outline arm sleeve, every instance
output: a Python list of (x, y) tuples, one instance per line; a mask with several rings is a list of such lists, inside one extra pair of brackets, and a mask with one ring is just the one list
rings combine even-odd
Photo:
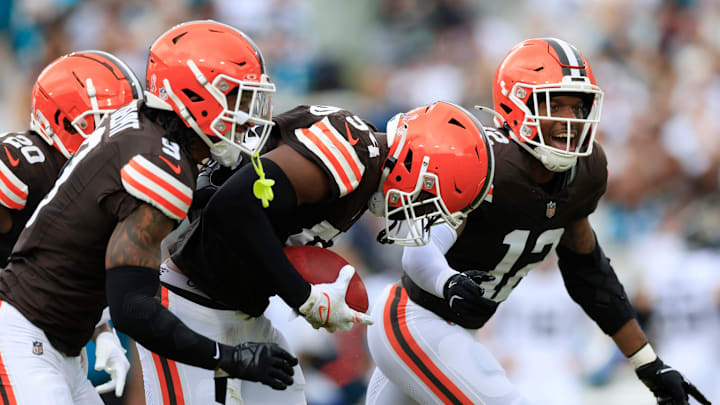
[(149, 350), (167, 358), (205, 369), (214, 369), (218, 366), (220, 346), (213, 341), (193, 331), (161, 304), (154, 296), (160, 285), (158, 271), (148, 268), (132, 266), (109, 268), (106, 275), (106, 294), (111, 317), (116, 328), (125, 333)]
[(595, 321), (605, 334), (613, 336), (625, 323), (636, 316), (623, 287), (604, 253), (596, 241), (595, 249), (589, 254), (580, 254), (559, 245), (556, 250), (558, 257), (558, 264), (567, 290), (572, 299), (581, 306), (588, 316)]
[(281, 220), (294, 212), (297, 206), (295, 188), (280, 167), (271, 160), (262, 157), (262, 163), (267, 177), (275, 181), (273, 188), (274, 198), (268, 208), (263, 208), (260, 200), (253, 195), (253, 184), (258, 178), (251, 165), (246, 165), (235, 173), (216, 191), (203, 212), (202, 220), (207, 221), (205, 228), (228, 239), (233, 239), (237, 247), (242, 245), (244, 249), (225, 249), (222, 254), (230, 256), (222, 263), (241, 263), (244, 257), (250, 256), (269, 276), (276, 292), (288, 305), (295, 309), (299, 308), (307, 299), (310, 293), (310, 286), (294, 268), (283, 251), (283, 243), (276, 234), (270, 218)]
[(444, 255), (450, 249), (457, 239), (457, 233), (453, 228), (446, 224), (442, 224), (433, 227), (431, 233), (431, 239), (426, 245), (414, 247), (405, 247), (403, 251), (402, 260), (402, 267), (406, 274), (419, 286), (424, 290), (438, 297), (443, 298), (443, 288), (447, 280), (453, 275), (458, 272), (450, 267)]

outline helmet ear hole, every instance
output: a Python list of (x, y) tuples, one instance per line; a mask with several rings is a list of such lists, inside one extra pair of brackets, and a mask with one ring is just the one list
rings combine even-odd
[(63, 129), (70, 134), (75, 134), (78, 132), (77, 131), (72, 124), (68, 118), (63, 118)]
[(182, 91), (190, 101), (195, 102), (200, 102), (204, 100), (205, 99), (190, 89), (184, 88), (186, 89), (182, 89)]
[(403, 164), (408, 172), (411, 172), (412, 164), (413, 153), (411, 149), (409, 149), (407, 154), (403, 162)]

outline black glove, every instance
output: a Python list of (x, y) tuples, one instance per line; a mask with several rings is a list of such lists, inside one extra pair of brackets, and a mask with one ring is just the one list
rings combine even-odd
[(206, 166), (201, 169), (196, 180), (196, 187), (194, 192), (189, 215), (191, 220), (201, 212), (212, 196), (217, 190), (235, 171), (222, 165), (217, 162), (211, 160)]
[(489, 299), (483, 297), (484, 290), (479, 284), (486, 281), (491, 281), (496, 278), (485, 271), (471, 270), (466, 272), (453, 275), (446, 282), (443, 290), (444, 298), (451, 310), (456, 316), (456, 323), (465, 328), (474, 329), (480, 328), (490, 318), (497, 308), (497, 303)]
[(653, 393), (658, 401), (658, 405), (688, 405), (688, 394), (697, 400), (700, 404), (707, 405), (711, 405), (711, 402), (706, 399), (693, 384), (688, 381), (676, 370), (665, 364), (658, 357), (657, 359), (636, 369), (636, 373), (639, 378)]
[(277, 390), (283, 390), (288, 386), (293, 384), (293, 367), (298, 364), (298, 360), (275, 343), (261, 343), (247, 342), (234, 347), (221, 344), (221, 350), (219, 367), (234, 378), (263, 383)]

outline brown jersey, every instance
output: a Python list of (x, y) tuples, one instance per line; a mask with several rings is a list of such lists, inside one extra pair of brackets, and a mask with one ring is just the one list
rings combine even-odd
[[(512, 290), (530, 270), (543, 260), (558, 244), (565, 228), (575, 221), (585, 218), (594, 211), (606, 188), (607, 176), (606, 157), (599, 144), (595, 144), (591, 156), (580, 158), (574, 168), (561, 174), (556, 174), (552, 182), (542, 185), (535, 182), (532, 168), (535, 158), (498, 130), (485, 129), (491, 143), (495, 159), (495, 171), (493, 187), (483, 203), (469, 215), (463, 231), (446, 255), (449, 265), (457, 271), (484, 270), (495, 276), (495, 280), (482, 283), (485, 297), (499, 303), (505, 300)], [(402, 282), (410, 297), (415, 302), (452, 322), (463, 324), (463, 320), (458, 318), (443, 299), (423, 290), (407, 276), (403, 275)]]
[(474, 269), (488, 271), (496, 277), (494, 281), (483, 284), (485, 296), (499, 302), (503, 301), (524, 276), (556, 247), (566, 227), (572, 223), (589, 215), (594, 211), (600, 198), (605, 193), (607, 178), (607, 161), (602, 149), (596, 142), (591, 156), (579, 158), (575, 167), (565, 173), (556, 175), (552, 185), (540, 185), (534, 181), (531, 165), (536, 163), (535, 158), (525, 151), (515, 142), (496, 131), (487, 131), (492, 142), (495, 159), (495, 176), (491, 193), (481, 205), (470, 214), (464, 230), (446, 256), (451, 267), (459, 271)]
[(7, 259), (25, 224), (30, 217), (41, 200), (53, 185), (65, 159), (55, 148), (47, 143), (36, 133), (32, 131), (24, 132), (11, 132), (0, 135), (0, 204), (10, 210), (12, 226), (8, 232), (0, 234), (0, 267), (4, 267), (7, 263)]
[(330, 199), (320, 203), (300, 206), (297, 211), (282, 227), (282, 240), (289, 238), (288, 244), (296, 244), (319, 243), (327, 245), (336, 236), (348, 230), (366, 210), (371, 196), (377, 190), (384, 158), (387, 154), (387, 142), (378, 142), (375, 133), (375, 128), (348, 111), (326, 106), (299, 106), (275, 118), (277, 129), (284, 142), (307, 158), (319, 165), (330, 179), (332, 189)]
[(165, 136), (166, 131), (142, 113), (142, 101), (121, 108), (112, 114), (108, 126), (99, 129), (88, 138), (65, 166), (55, 184), (29, 220), (10, 256), (8, 266), (0, 275), (0, 298), (11, 303), (31, 322), (43, 330), (56, 348), (69, 355), (77, 355), (90, 338), (105, 306), (105, 255), (107, 244), (116, 225), (142, 203), (149, 203), (176, 221), (184, 218), (190, 205), (197, 172), (196, 166), (177, 144)]
[[(347, 230), (365, 211), (371, 196), (377, 190), (384, 158), (387, 154), (387, 146), (383, 136), (379, 142), (371, 125), (349, 112), (335, 107), (317, 106), (301, 106), (275, 117), (270, 145), (276, 144), (279, 139), (319, 166), (327, 175), (331, 184), (331, 198), (319, 203), (302, 205), (281, 216), (271, 216), (270, 220), (278, 238), (288, 244), (322, 244), (328, 247), (334, 237)], [(206, 243), (201, 235), (206, 227), (201, 218), (195, 221), (169, 245), (173, 260), (183, 272), (207, 294), (220, 303), (254, 316), (262, 314), (267, 306), (269, 297), (277, 293), (261, 265), (248, 258), (239, 263), (237, 254), (228, 254), (220, 244)], [(233, 235), (217, 235), (208, 227), (208, 240), (232, 241)], [(233, 277), (242, 276), (243, 283), (229, 282), (225, 271), (232, 268)]]

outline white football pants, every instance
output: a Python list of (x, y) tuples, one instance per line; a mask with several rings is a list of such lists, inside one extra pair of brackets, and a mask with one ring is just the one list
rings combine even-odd
[(368, 345), (376, 367), (368, 387), (366, 405), (414, 404), (526, 405), (530, 404), (510, 383), (498, 361), (474, 337), (472, 331), (450, 323), (413, 302), (402, 287), (391, 285), (386, 288), (372, 309), (373, 325), (368, 328)]
[[(146, 405), (189, 405), (224, 404), (228, 405), (251, 404), (286, 404), (293, 405), (306, 403), (304, 391), (305, 381), (299, 365), (294, 368), (294, 383), (283, 391), (275, 390), (264, 384), (237, 379), (223, 378), (216, 379), (214, 371), (178, 363), (155, 354), (136, 343), (141, 363), (146, 395)], [(189, 328), (209, 338), (228, 345), (237, 345), (244, 342), (274, 342), (289, 351), (288, 344), (283, 336), (265, 316), (253, 318), (240, 311), (218, 310), (203, 306), (180, 296), (162, 286), (161, 291), (162, 304), (185, 323)], [(224, 402), (217, 402), (215, 398), (220, 399), (224, 398)]]
[(50, 343), (43, 331), (32, 324), (15, 308), (7, 302), (0, 301), (0, 405), (102, 405), (103, 401), (87, 377), (86, 357), (84, 352), (79, 356), (69, 357), (56, 350)]

